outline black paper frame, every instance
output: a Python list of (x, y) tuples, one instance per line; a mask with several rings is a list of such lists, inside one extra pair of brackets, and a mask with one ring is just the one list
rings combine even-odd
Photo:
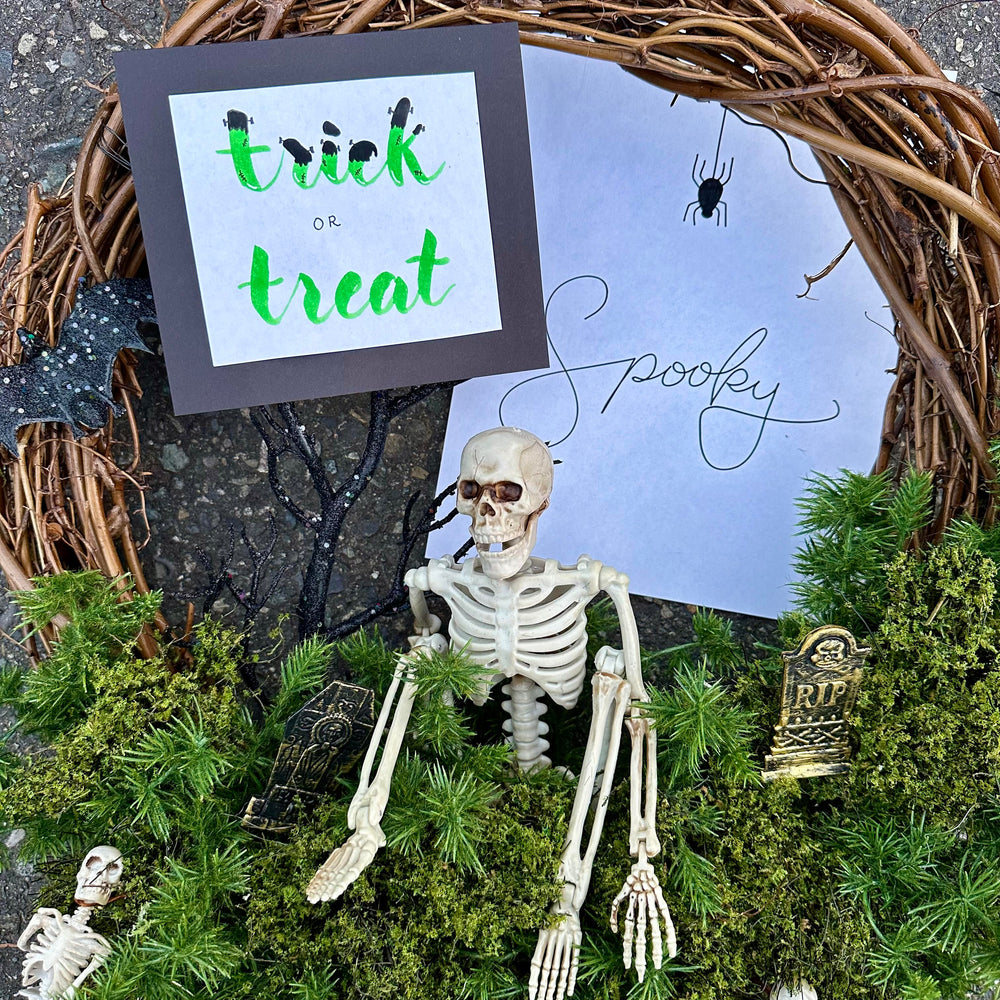
[[(524, 89), (517, 26), (506, 24), (281, 39), (256, 42), (123, 51), (114, 56), (128, 145), (175, 414), (195, 413), (548, 367), (548, 362)], [(501, 330), (426, 341), (213, 366), (186, 211), (169, 104), (170, 95), (344, 80), (474, 71), (501, 322)]]

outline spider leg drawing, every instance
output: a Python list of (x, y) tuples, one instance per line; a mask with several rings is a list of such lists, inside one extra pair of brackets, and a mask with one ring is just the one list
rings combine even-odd
[(725, 109), (723, 116), (712, 170), (710, 175), (706, 178), (707, 157), (703, 159), (700, 170), (698, 164), (700, 157), (696, 154), (692, 165), (691, 178), (697, 189), (697, 198), (686, 206), (682, 221), (685, 222), (692, 207), (697, 209), (692, 215), (692, 224), (695, 224), (699, 213), (707, 219), (715, 215), (717, 224), (728, 225), (727, 204), (721, 199), (726, 184), (732, 179), (734, 156), (729, 159), (728, 171), (724, 164), (721, 174), (717, 175), (723, 130), (728, 109)]

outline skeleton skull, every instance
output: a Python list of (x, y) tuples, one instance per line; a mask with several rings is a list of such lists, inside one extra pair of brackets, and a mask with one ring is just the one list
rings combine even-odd
[(514, 575), (524, 566), (535, 544), (537, 517), (548, 505), (553, 483), (553, 464), (547, 446), (533, 434), (517, 428), (503, 427), (482, 432), (471, 438), (463, 450), (457, 489), (456, 509), (472, 518), (471, 532), (479, 554), (483, 572), (492, 579), (505, 579)]
[(818, 994), (806, 980), (800, 978), (793, 984), (780, 983), (774, 987), (770, 996), (771, 1000), (818, 1000)]
[(118, 849), (107, 845), (103, 845), (94, 848), (87, 853), (77, 874), (77, 886), (75, 902), (82, 905), (95, 906), (104, 906), (109, 902), (114, 887), (120, 880), (122, 873), (122, 854)]

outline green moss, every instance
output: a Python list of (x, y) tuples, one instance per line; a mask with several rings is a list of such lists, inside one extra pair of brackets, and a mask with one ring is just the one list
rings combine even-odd
[(1000, 624), (996, 603), (996, 566), (989, 558), (947, 544), (930, 550), (924, 558), (911, 553), (899, 556), (887, 570), (891, 601), (884, 620), (871, 639), (872, 650), (852, 727), (858, 744), (857, 759), (843, 792), (851, 799), (879, 799), (891, 813), (915, 811), (943, 824), (955, 824), (995, 789), (1000, 752), (1000, 666), (996, 663)]
[[(299, 827), (288, 844), (270, 844), (259, 854), (247, 904), (249, 945), (264, 963), (275, 962), (285, 975), (305, 976), (309, 970), (331, 963), (345, 997), (455, 1000), (470, 966), (502, 958), (517, 950), (522, 936), (536, 933), (559, 891), (556, 876), (572, 788), (568, 782), (511, 777), (491, 813), (491, 835), (480, 847), (481, 871), (462, 871), (442, 860), (428, 845), (423, 855), (385, 848), (339, 901), (314, 906), (305, 901), (305, 887), (328, 852), (341, 844), (345, 830), (342, 804), (330, 802)], [(527, 965), (523, 947), (517, 970), (526, 982)]]
[[(498, 729), (474, 724), (490, 716), (440, 704), (439, 693), (476, 687), (468, 663), (443, 657), (424, 678), (435, 697), (418, 701), (383, 826), (391, 843), (339, 901), (312, 907), (303, 892), (320, 862), (345, 839), (351, 780), (306, 817), (287, 843), (250, 841), (237, 824), (243, 804), (264, 782), (284, 719), (321, 680), (330, 647), (304, 646), (286, 662), (274, 707), (253, 725), (244, 709), (237, 669), (241, 638), (214, 622), (202, 625), (191, 648), (138, 661), (129, 645), (142, 615), (87, 644), (82, 625), (68, 655), (59, 647), (43, 680), (0, 677), (0, 691), (51, 743), (51, 751), (17, 764), (0, 794), (0, 825), (26, 825), (32, 854), (52, 860), (45, 902), (65, 908), (81, 848), (93, 842), (115, 841), (129, 856), (124, 899), (100, 913), (94, 926), (115, 939), (116, 957), (80, 998), (165, 1000), (181, 994), (308, 1000), (494, 1000), (523, 995), (537, 935), (558, 892), (557, 869), (575, 788), (559, 773), (512, 777), (504, 748), (476, 742)], [(659, 854), (653, 861), (677, 928), (680, 953), (639, 987), (606, 918), (629, 872), (627, 784), (614, 788), (582, 922), (585, 937), (575, 1000), (760, 1000), (777, 980), (804, 975), (824, 997), (838, 1000), (958, 998), (1000, 977), (1000, 803), (996, 800), (1000, 750), (1000, 615), (994, 562), (955, 544), (903, 553), (926, 497), (922, 479), (897, 503), (883, 481), (871, 489), (878, 509), (869, 517), (858, 504), (865, 490), (851, 480), (853, 529), (812, 552), (820, 574), (802, 584), (814, 607), (837, 607), (838, 566), (851, 556), (849, 534), (873, 530), (846, 589), (861, 639), (872, 647), (852, 730), (854, 757), (848, 776), (761, 784), (753, 778), (778, 717), (782, 663), (774, 652), (749, 657), (717, 616), (699, 615), (695, 642), (655, 658), (664, 689), (649, 695), (660, 748)], [(392, 672), (392, 655), (380, 642), (366, 637), (340, 647), (341, 655), (383, 688)], [(578, 762), (589, 713), (586, 700), (549, 734), (560, 759)], [(57, 592), (38, 614), (72, 601), (96, 615), (118, 615), (118, 597), (96, 595), (92, 581)], [(789, 646), (814, 623), (795, 614), (781, 624)], [(832, 481), (816, 493), (832, 512)], [(597, 607), (594, 625), (609, 628)]]

